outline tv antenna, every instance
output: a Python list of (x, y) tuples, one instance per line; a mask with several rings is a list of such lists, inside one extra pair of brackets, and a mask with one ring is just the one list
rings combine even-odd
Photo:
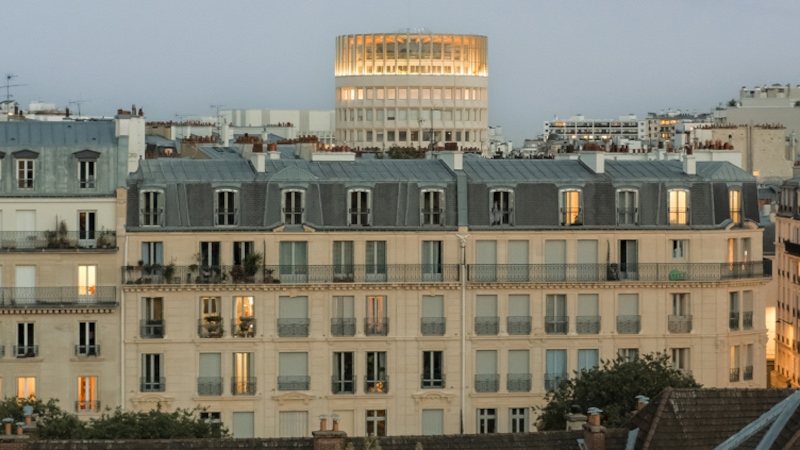
[(81, 96), (79, 93), (79, 100), (75, 100), (75, 101), (70, 100), (68, 101), (68, 105), (73, 105), (73, 104), (77, 106), (78, 114), (78, 118), (82, 117), (81, 116), (81, 105), (84, 103), (92, 101), (90, 100), (80, 100)]
[(214, 108), (216, 111), (216, 117), (220, 116), (219, 115), (219, 112), (221, 107), (226, 106), (222, 104), (213, 104), (209, 106), (211, 107), (209, 108)]
[(6, 80), (6, 84), (0, 87), (4, 87), (6, 90), (6, 101), (10, 101), (11, 97), (10, 90), (11, 87), (15, 87), (26, 86), (26, 84), (11, 84), (12, 79), (17, 77), (18, 76), (10, 73), (7, 73), (5, 76)]

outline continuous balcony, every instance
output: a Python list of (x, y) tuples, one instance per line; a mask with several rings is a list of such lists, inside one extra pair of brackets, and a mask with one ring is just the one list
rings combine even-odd
[(65, 250), (109, 250), (116, 249), (116, 233), (112, 231), (57, 231), (0, 231), (0, 251), (12, 252), (19, 251)]
[(207, 267), (195, 265), (183, 266), (152, 264), (145, 264), (134, 266), (122, 266), (122, 284), (169, 284), (176, 285), (231, 284), (315, 284), (338, 283), (454, 283), (460, 281), (460, 266), (456, 264), (425, 265), (421, 264), (357, 265), (349, 265), (343, 269), (342, 265), (263, 265), (247, 272), (243, 266), (211, 266)]
[(12, 287), (0, 288), (0, 307), (7, 308), (47, 308), (70, 307), (99, 306), (117, 306), (116, 286), (95, 286), (89, 287), (67, 286), (54, 286), (52, 287)]

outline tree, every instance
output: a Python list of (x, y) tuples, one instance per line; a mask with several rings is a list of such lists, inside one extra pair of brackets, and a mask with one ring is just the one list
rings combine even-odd
[(632, 416), (637, 404), (636, 396), (643, 395), (652, 398), (667, 387), (684, 388), (700, 388), (691, 375), (673, 368), (669, 355), (660, 352), (641, 356), (635, 360), (629, 361), (620, 356), (613, 360), (601, 361), (601, 367), (581, 372), (571, 379), (562, 381), (557, 389), (546, 396), (548, 403), (544, 408), (540, 408), (539, 430), (563, 430), (566, 426), (566, 416), (574, 404), (586, 412), (591, 407), (597, 407), (602, 410), (603, 424), (608, 427), (620, 427)]
[(730, 107), (736, 108), (737, 106), (738, 105), (736, 100), (735, 99), (731, 99), (728, 103), (727, 105)]
[(411, 147), (404, 147), (392, 146), (387, 152), (388, 157), (391, 159), (425, 159), (425, 151)]

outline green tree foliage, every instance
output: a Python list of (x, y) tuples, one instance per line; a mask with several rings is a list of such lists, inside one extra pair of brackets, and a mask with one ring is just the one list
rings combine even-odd
[(425, 151), (421, 150), (411, 147), (402, 147), (392, 146), (387, 152), (388, 157), (391, 159), (425, 159)]
[(573, 405), (578, 405), (585, 412), (591, 407), (599, 407), (602, 411), (603, 424), (608, 427), (620, 427), (631, 417), (636, 408), (636, 395), (643, 395), (651, 398), (667, 387), (684, 388), (702, 387), (690, 375), (672, 368), (669, 356), (663, 353), (655, 353), (641, 356), (637, 359), (629, 362), (622, 358), (601, 362), (601, 367), (585, 371), (573, 378), (562, 381), (557, 390), (547, 395), (548, 404), (540, 409), (539, 430), (563, 430), (566, 426), (566, 417)]
[(46, 402), (32, 399), (19, 401), (11, 396), (0, 402), (0, 419), (10, 417), (18, 421), (24, 421), (23, 406), (31, 405), (37, 420), (37, 431), (40, 438), (45, 439), (70, 440), (77, 439), (176, 439), (199, 438), (219, 438), (228, 437), (228, 430), (220, 423), (199, 419), (203, 408), (187, 409), (178, 409), (172, 412), (162, 411), (160, 406), (154, 410), (143, 412), (126, 411), (119, 408), (112, 410), (108, 409), (98, 418), (87, 423), (80, 420), (77, 415), (62, 410), (58, 405), (58, 400), (52, 398)]
[(728, 103), (727, 105), (734, 108), (738, 106), (738, 104), (736, 100), (735, 99), (731, 99)]

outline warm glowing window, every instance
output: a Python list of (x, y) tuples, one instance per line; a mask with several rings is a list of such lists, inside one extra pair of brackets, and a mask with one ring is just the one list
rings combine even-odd
[(359, 100), (363, 100), (364, 98), (364, 89), (362, 88), (358, 88), (357, 92), (358, 96), (357, 99)]
[(576, 225), (582, 223), (581, 196), (581, 191), (572, 189), (574, 190), (565, 190), (561, 191), (560, 201), (561, 203), (561, 225)]
[(35, 377), (17, 377), (17, 398), (22, 400), (23, 399), (35, 399), (35, 390), (36, 382)]
[(78, 400), (75, 408), (79, 411), (94, 411), (98, 410), (97, 393), (97, 377), (93, 376), (82, 376), (78, 378)]
[(250, 296), (246, 296), (244, 297), (234, 297), (234, 336), (239, 337), (254, 337), (255, 332), (254, 309), (254, 297)]
[(366, 410), (366, 430), (368, 436), (386, 436), (386, 410)]
[(730, 217), (732, 221), (736, 223), (740, 223), (742, 218), (741, 211), (741, 192), (737, 190), (730, 190), (729, 195)]
[(384, 89), (382, 88), (376, 88), (376, 99), (384, 99)]
[(234, 360), (233, 391), (233, 395), (242, 394), (253, 394), (255, 391), (254, 366), (254, 353), (234, 353), (233, 356)]
[(349, 95), (348, 97), (350, 100), (354, 100), (355, 98), (355, 88), (350, 88), (349, 91)]
[(685, 190), (669, 190), (669, 224), (674, 225), (686, 225), (688, 222), (688, 192)]
[(387, 352), (367, 352), (366, 358), (367, 362), (366, 373), (366, 382), (365, 389), (366, 393), (384, 393), (388, 392), (387, 363)]
[(96, 270), (97, 266), (93, 265), (80, 265), (78, 268), (78, 281), (79, 295), (81, 300), (89, 300), (93, 298), (96, 293)]

